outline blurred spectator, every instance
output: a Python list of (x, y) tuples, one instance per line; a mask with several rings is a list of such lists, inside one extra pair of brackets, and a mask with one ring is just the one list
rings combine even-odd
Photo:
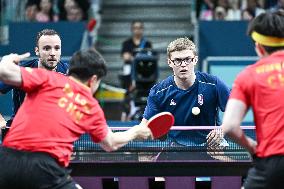
[(229, 0), (229, 3), (230, 7), (228, 11), (227, 12), (227, 16), (226, 20), (241, 20), (241, 1), (239, 0)]
[(32, 22), (37, 21), (36, 18), (36, 16), (38, 12), (38, 4), (36, 0), (31, 0), (27, 1), (27, 2), (25, 6), (25, 19), (26, 21), (30, 21)]
[(74, 6), (76, 7), (73, 7), (67, 11), (67, 21), (74, 21), (72, 22), (82, 21), (83, 19), (83, 15), (82, 8), (81, 10), (78, 6)]
[(227, 20), (227, 16), (229, 8), (229, 4), (228, 0), (216, 0), (214, 4), (214, 14), (213, 16), (214, 20)]
[(252, 19), (260, 14), (265, 12), (265, 10), (261, 7), (259, 2), (257, 1), (259, 0), (247, 0), (247, 7), (243, 10), (242, 15), (242, 19), (245, 20), (252, 20)]
[(221, 6), (219, 6), (215, 8), (214, 13), (214, 20), (226, 20), (227, 14), (227, 12), (225, 8)]
[(89, 0), (58, 0), (58, 7), (60, 12), (59, 17), (60, 20), (77, 21), (88, 20), (88, 13), (90, 8), (90, 4)]
[[(197, 9), (201, 9), (200, 15), (200, 19), (203, 20), (239, 20), (241, 19), (240, 0), (205, 0), (201, 1), (197, 1)], [(198, 12), (197, 15), (199, 15)]]
[(124, 100), (123, 105), (123, 112), (121, 118), (122, 121), (129, 121), (136, 112), (137, 110), (135, 106), (135, 104), (133, 100), (133, 92), (135, 88), (135, 84), (132, 82), (133, 80), (131, 76), (133, 67), (133, 62), (136, 55), (138, 53), (144, 50), (151, 50), (152, 48), (152, 43), (145, 38), (144, 35), (144, 26), (143, 22), (139, 21), (133, 21), (131, 24), (131, 28), (132, 36), (123, 42), (122, 46), (121, 55), (124, 63), (123, 67), (123, 71), (122, 75), (118, 75), (121, 82), (123, 88), (127, 90), (127, 93)]
[(58, 17), (55, 13), (54, 15), (53, 6), (53, 0), (40, 0), (39, 7), (39, 11), (36, 15), (36, 20), (39, 22), (54, 22), (58, 21)]
[(144, 26), (143, 22), (139, 21), (133, 21), (131, 25), (131, 28), (132, 36), (123, 42), (122, 46), (121, 55), (124, 63), (123, 74), (127, 78), (123, 84), (123, 88), (128, 89), (131, 83), (131, 77), (130, 79), (131, 70), (131, 66), (135, 56), (138, 52), (144, 49), (151, 49), (152, 45), (150, 41), (146, 40), (146, 39), (143, 34), (144, 32)]
[(213, 11), (215, 7), (213, 0), (202, 0), (204, 1), (197, 0), (196, 2), (196, 6), (198, 10), (197, 11), (197, 16), (202, 20), (212, 20), (213, 18)]

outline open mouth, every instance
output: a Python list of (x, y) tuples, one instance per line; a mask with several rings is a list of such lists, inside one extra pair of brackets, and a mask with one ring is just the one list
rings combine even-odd
[(186, 70), (181, 70), (180, 73), (186, 73), (188, 71)]

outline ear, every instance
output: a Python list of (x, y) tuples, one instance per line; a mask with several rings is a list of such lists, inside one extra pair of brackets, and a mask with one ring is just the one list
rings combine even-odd
[(167, 58), (167, 62), (169, 66), (169, 67), (173, 68), (173, 64), (169, 57)]
[(39, 50), (38, 47), (35, 47), (35, 53), (38, 57), (39, 54)]
[(196, 65), (198, 62), (198, 56), (195, 56), (193, 60), (193, 64)]
[(92, 85), (97, 83), (98, 81), (97, 75), (93, 75), (88, 81), (88, 86), (90, 86), (91, 88)]
[(255, 45), (255, 50), (258, 56), (262, 57), (266, 55), (267, 53), (263, 46), (260, 44), (256, 42)]

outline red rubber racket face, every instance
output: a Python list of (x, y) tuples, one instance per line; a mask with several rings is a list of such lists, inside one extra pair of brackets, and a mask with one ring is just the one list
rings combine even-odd
[(157, 114), (150, 119), (149, 119), (148, 123), (148, 127), (149, 127), (152, 133), (154, 139), (156, 139), (167, 134), (170, 129), (174, 124), (174, 116), (169, 112), (162, 112)]

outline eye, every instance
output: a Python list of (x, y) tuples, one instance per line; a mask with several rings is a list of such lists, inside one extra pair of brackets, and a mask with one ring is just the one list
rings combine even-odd
[(174, 59), (174, 60), (175, 63), (179, 63), (183, 60), (181, 59), (180, 59), (176, 58), (178, 59)]
[(184, 60), (187, 62), (190, 62), (194, 59), (190, 57), (186, 57)]
[(46, 46), (42, 48), (47, 51), (51, 49), (50, 48), (49, 46)]

